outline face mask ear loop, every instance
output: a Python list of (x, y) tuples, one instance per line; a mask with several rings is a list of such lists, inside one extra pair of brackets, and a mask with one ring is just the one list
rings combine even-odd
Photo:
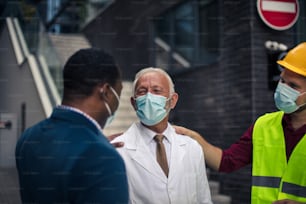
[(111, 110), (108, 104), (104, 101), (105, 106), (109, 114), (110, 117), (112, 114)]
[(298, 97), (302, 96), (306, 94), (306, 92), (302, 92), (304, 93), (300, 93)]
[[(306, 103), (306, 102), (298, 106), (298, 109), (305, 107)], [(299, 97), (306, 94), (306, 92), (304, 92), (302, 93), (297, 97)], [(295, 102), (296, 104), (296, 101)]]
[(306, 103), (304, 103), (298, 106), (300, 108), (298, 109), (305, 107), (306, 105)]
[[(167, 111), (168, 114), (172, 108), (171, 107), (171, 100), (173, 99), (171, 99), (174, 93), (170, 93), (169, 99), (168, 97), (166, 100), (166, 104), (169, 100), (170, 101), (168, 110)], [(166, 110), (166, 107), (165, 108)]]
[(117, 99), (119, 103), (120, 99), (116, 91), (110, 86), (111, 91), (112, 91), (116, 98), (117, 98)]
[[(112, 114), (111, 110), (107, 102), (106, 103), (104, 99), (104, 103), (107, 110), (109, 114), (110, 117)], [(103, 88), (101, 88), (100, 91), (101, 94), (104, 94)], [(116, 95), (116, 94), (115, 93), (115, 95)]]
[[(305, 107), (306, 106), (306, 102), (298, 106), (298, 110)], [(300, 94), (299, 97), (306, 94), (306, 92), (304, 92)]]
[(133, 96), (134, 103), (135, 109), (136, 110), (138, 110), (138, 108), (136, 100), (136, 96)]

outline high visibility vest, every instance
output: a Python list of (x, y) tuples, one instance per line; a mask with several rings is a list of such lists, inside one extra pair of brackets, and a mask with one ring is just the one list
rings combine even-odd
[(257, 120), (254, 126), (252, 138), (253, 148), (252, 180), (252, 197), (251, 195), (252, 204), (270, 204), (274, 201), (282, 199), (289, 199), (301, 202), (306, 202), (306, 139), (305, 135), (299, 142), (294, 149), (287, 163), (286, 152), (285, 139), (282, 124), (283, 112), (279, 112), (269, 113), (262, 116)]

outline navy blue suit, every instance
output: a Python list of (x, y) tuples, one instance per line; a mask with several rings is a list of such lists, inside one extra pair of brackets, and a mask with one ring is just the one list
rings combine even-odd
[(128, 188), (125, 167), (122, 159), (114, 148), (95, 125), (84, 116), (76, 112), (59, 108), (55, 108), (50, 118), (43, 121), (26, 130), (19, 140), (16, 147), (16, 160), (19, 177), (22, 202), (27, 203), (104, 203), (102, 204), (128, 203)]

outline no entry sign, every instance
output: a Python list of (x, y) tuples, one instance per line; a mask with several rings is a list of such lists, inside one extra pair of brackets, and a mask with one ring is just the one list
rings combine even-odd
[(293, 26), (297, 20), (299, 15), (299, 7), (298, 0), (257, 0), (257, 9), (260, 16), (264, 23), (270, 27), (276, 30), (284, 30), (289, 28)]

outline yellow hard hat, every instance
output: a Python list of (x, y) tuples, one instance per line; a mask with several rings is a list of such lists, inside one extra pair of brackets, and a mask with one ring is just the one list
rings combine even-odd
[(298, 74), (302, 75), (306, 77), (306, 42), (303, 42), (301, 43), (289, 51), (283, 60), (278, 60), (277, 63), (285, 68), (290, 70)]

